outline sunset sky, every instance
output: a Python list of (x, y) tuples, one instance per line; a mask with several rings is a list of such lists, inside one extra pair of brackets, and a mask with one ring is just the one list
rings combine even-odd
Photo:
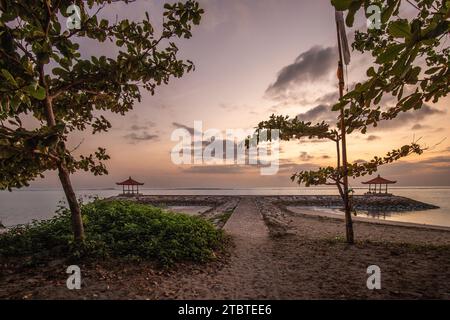
[[(196, 71), (157, 89), (155, 97), (144, 92), (144, 100), (125, 116), (107, 115), (114, 127), (107, 133), (92, 135), (88, 132), (75, 135), (70, 140), (71, 147), (81, 144), (77, 152), (84, 153), (92, 152), (99, 146), (106, 147), (112, 159), (107, 162), (110, 175), (98, 178), (83, 172), (72, 177), (76, 188), (114, 187), (114, 183), (131, 176), (145, 183), (145, 187), (261, 187), (294, 186), (289, 178), (293, 172), (303, 169), (312, 169), (322, 165), (335, 165), (335, 145), (327, 142), (291, 142), (282, 144), (281, 167), (278, 175), (262, 177), (256, 167), (218, 165), (195, 167), (173, 165), (169, 153), (176, 143), (170, 139), (173, 130), (181, 127), (192, 128), (195, 120), (203, 121), (204, 129), (218, 129), (251, 128), (274, 113), (293, 116), (300, 115), (301, 119), (314, 122), (333, 119), (330, 107), (337, 99), (337, 83), (336, 76), (337, 56), (334, 11), (328, 1), (272, 0), (206, 0), (200, 2), (206, 12), (200, 25), (193, 29), (193, 39), (178, 41), (181, 57), (192, 60), (196, 66)], [(403, 114), (397, 119), (372, 129), (365, 135), (353, 135), (348, 139), (350, 161), (369, 160), (375, 155), (380, 155), (420, 137), (422, 142), (429, 146), (442, 142), (419, 157), (411, 157), (396, 164), (381, 168), (380, 173), (388, 179), (398, 180), (400, 185), (450, 185), (450, 140), (443, 140), (450, 135), (448, 107), (450, 100), (449, 96), (435, 105), (426, 105), (419, 111)], [(160, 24), (164, 1), (149, 1), (139, 0), (129, 5), (115, 4), (103, 12), (103, 16), (136, 19), (142, 19), (146, 10), (155, 25)], [(348, 71), (349, 84), (364, 80), (366, 70), (373, 62), (372, 58), (354, 53)], [(82, 41), (80, 49), (83, 55), (111, 55), (109, 48)], [(45, 179), (33, 182), (31, 187), (60, 187), (56, 175), (48, 172)], [(365, 29), (365, 22), (360, 16), (354, 28)], [(403, 15), (414, 13), (412, 8), (404, 7)], [(352, 181), (353, 186), (360, 186), (360, 181)], [(349, 30), (350, 41), (354, 31)], [(386, 106), (393, 102), (386, 99)]]

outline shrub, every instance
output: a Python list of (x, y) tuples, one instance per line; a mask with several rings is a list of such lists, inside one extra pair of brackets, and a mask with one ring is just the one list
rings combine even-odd
[(72, 239), (70, 213), (67, 209), (61, 210), (54, 218), (44, 221), (35, 221), (30, 224), (14, 228), (4, 234), (0, 235), (0, 255), (7, 256), (39, 255), (50, 256), (59, 255), (69, 255), (73, 257), (122, 257), (141, 260), (155, 260), (166, 266), (179, 261), (206, 261), (212, 257), (214, 250), (219, 249), (223, 242), (223, 234), (220, 230), (216, 230), (212, 224), (200, 218), (175, 213), (159, 208), (127, 201), (117, 201), (98, 200), (82, 206), (82, 212), (86, 236), (85, 242), (80, 246), (73, 243)]

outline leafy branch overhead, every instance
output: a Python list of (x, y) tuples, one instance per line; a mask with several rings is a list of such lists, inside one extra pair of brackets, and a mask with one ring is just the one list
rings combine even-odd
[(335, 141), (339, 139), (336, 131), (330, 129), (328, 124), (324, 122), (318, 123), (314, 125), (310, 122), (305, 122), (296, 117), (294, 118), (289, 118), (289, 116), (280, 116), (272, 115), (269, 120), (260, 122), (256, 129), (258, 134), (265, 129), (269, 131), (275, 129), (279, 130), (279, 138), (285, 141), (289, 141), (292, 139), (300, 139), (306, 137), (310, 139), (314, 138), (323, 139), (329, 139)]
[[(348, 164), (348, 176), (354, 178), (371, 174), (377, 171), (380, 166), (391, 163), (413, 154), (422, 154), (425, 149), (415, 142), (410, 145), (405, 145), (400, 148), (387, 153), (385, 157), (374, 157), (371, 161), (367, 162)], [(330, 166), (326, 167), (322, 167), (316, 170), (304, 171), (299, 172), (292, 175), (291, 179), (299, 184), (303, 184), (308, 187), (310, 186), (325, 185), (331, 180), (333, 185), (336, 184), (342, 184), (340, 178), (344, 175), (342, 167), (335, 167)]]
[[(399, 113), (419, 109), (427, 102), (435, 103), (441, 98), (448, 95), (450, 84), (450, 49), (448, 42), (450, 27), (450, 0), (413, 0), (407, 1), (395, 0), (373, 1), (351, 0), (331, 0), (337, 10), (347, 11), (346, 21), (348, 26), (352, 26), (355, 14), (360, 10), (365, 12), (367, 17), (372, 13), (366, 9), (371, 5), (377, 5), (382, 8), (381, 17), (381, 29), (368, 29), (367, 32), (356, 31), (353, 49), (362, 52), (371, 52), (377, 66), (371, 67), (367, 70), (368, 79), (364, 82), (360, 83), (337, 104), (333, 107), (335, 111), (345, 107), (345, 119), (353, 125), (348, 128), (348, 132), (355, 130), (366, 132), (368, 126), (376, 126), (380, 120), (393, 120)], [(400, 7), (401, 3), (412, 6), (417, 15), (410, 20), (400, 17)], [(391, 97), (396, 101), (394, 105), (383, 109), (383, 97)]]
[[(329, 184), (331, 180), (333, 185), (341, 185), (344, 173), (339, 156), (339, 150), (340, 136), (337, 130), (332, 128), (324, 122), (315, 124), (314, 125), (310, 122), (305, 122), (297, 117), (293, 118), (286, 116), (280, 116), (272, 115), (269, 120), (260, 122), (257, 127), (255, 134), (257, 140), (263, 131), (279, 130), (279, 138), (283, 141), (289, 141), (293, 139), (299, 140), (303, 138), (316, 139), (327, 139), (336, 143), (338, 158), (336, 167), (329, 166), (320, 168), (316, 170), (301, 171), (292, 175), (291, 179), (299, 184), (304, 184), (306, 187)], [(384, 157), (374, 157), (370, 162), (348, 164), (348, 177), (355, 178), (376, 172), (379, 166), (391, 163), (408, 156), (412, 154), (422, 154), (424, 150), (416, 141), (400, 148), (387, 153)], [(251, 139), (247, 139), (248, 146)]]
[[(91, 129), (94, 134), (107, 131), (112, 127), (104, 113), (108, 111), (122, 115), (133, 108), (135, 101), (140, 101), (143, 91), (155, 92), (157, 86), (168, 83), (173, 76), (179, 78), (194, 68), (193, 62), (178, 59), (178, 48), (172, 39), (181, 38), (190, 38), (193, 25), (199, 24), (203, 11), (195, 0), (164, 5), (163, 26), (158, 33), (146, 13), (142, 21), (132, 21), (125, 19), (112, 22), (101, 18), (102, 9), (111, 3), (105, 0), (76, 1), (81, 10), (81, 29), (66, 30), (67, 8), (73, 1), (22, 1), (2, 0), (0, 5), (0, 188), (22, 187), (46, 170), (56, 169), (56, 162), (64, 164), (71, 173), (79, 169), (99, 174), (108, 173), (102, 162), (109, 158), (102, 147), (93, 154), (76, 158), (65, 146), (69, 134), (73, 131)], [(100, 44), (107, 42), (114, 45), (113, 56), (81, 56), (79, 41), (86, 37)], [(28, 114), (32, 116), (42, 124), (38, 129), (26, 129), (21, 122)], [(52, 106), (54, 119), (50, 119), (46, 107)]]

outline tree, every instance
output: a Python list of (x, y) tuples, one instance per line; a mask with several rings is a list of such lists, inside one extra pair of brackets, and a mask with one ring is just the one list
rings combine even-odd
[[(352, 209), (348, 191), (344, 189), (346, 177), (355, 178), (376, 172), (379, 166), (391, 163), (411, 154), (421, 154), (426, 150), (415, 141), (390, 152), (385, 157), (374, 157), (370, 162), (342, 165), (342, 151), (339, 147), (342, 136), (358, 131), (365, 134), (370, 126), (377, 126), (378, 122), (395, 119), (400, 112), (414, 111), (421, 108), (424, 102), (431, 101), (436, 102), (449, 92), (449, 71), (450, 49), (445, 46), (444, 38), (448, 38), (450, 9), (450, 1), (406, 1), (418, 10), (417, 17), (410, 21), (398, 17), (401, 0), (370, 1), (356, 0), (331, 0), (332, 4), (340, 11), (348, 11), (346, 19), (347, 26), (352, 26), (355, 14), (363, 7), (367, 16), (369, 16), (368, 6), (377, 4), (382, 8), (380, 29), (370, 29), (366, 32), (357, 31), (353, 45), (353, 49), (363, 52), (370, 52), (374, 57), (378, 70), (371, 66), (366, 73), (369, 79), (362, 83), (356, 84), (353, 90), (344, 95), (332, 109), (336, 112), (337, 128), (331, 128), (325, 123), (314, 124), (299, 119), (272, 115), (268, 121), (260, 122), (256, 130), (257, 137), (262, 130), (279, 129), (281, 140), (308, 138), (329, 139), (336, 142), (337, 167), (322, 167), (317, 170), (303, 171), (293, 174), (292, 180), (307, 186), (330, 184), (336, 185), (342, 198), (346, 212), (346, 234), (348, 243), (353, 243), (353, 229), (348, 214)], [(382, 98), (391, 95), (397, 102), (395, 107), (383, 109), (381, 105)], [(424, 72), (423, 65), (427, 68)], [(339, 132), (339, 128), (345, 129)]]
[[(154, 93), (157, 86), (168, 82), (171, 77), (181, 77), (194, 68), (192, 62), (177, 59), (178, 49), (172, 38), (190, 38), (192, 26), (199, 24), (203, 11), (195, 0), (164, 5), (164, 17), (161, 33), (156, 32), (146, 12), (144, 20), (137, 22), (125, 19), (113, 22), (99, 18), (100, 10), (112, 4), (110, 0), (75, 1), (80, 10), (80, 29), (63, 29), (68, 16), (68, 8), (74, 1), (54, 0), (25, 1), (1, 0), (0, 8), (0, 189), (21, 188), (48, 170), (57, 171), (71, 211), (74, 236), (76, 241), (82, 241), (84, 237), (83, 224), (79, 206), (69, 176), (78, 170), (90, 171), (95, 175), (108, 174), (103, 161), (110, 159), (103, 147), (93, 154), (75, 157), (66, 145), (68, 136), (73, 132), (91, 129), (93, 134), (107, 131), (112, 126), (102, 113), (108, 111), (123, 115), (132, 108), (136, 100), (140, 101), (143, 89)], [(115, 46), (116, 53), (115, 57), (97, 56), (82, 58), (77, 40), (87, 38), (98, 43), (108, 41)], [(40, 123), (37, 128), (32, 129), (23, 127), (22, 120), (30, 115)], [(131, 1), (123, 0), (126, 4)]]
[[(279, 130), (279, 139), (285, 141), (289, 141), (293, 139), (299, 140), (304, 138), (313, 139), (326, 139), (332, 141), (336, 144), (336, 166), (321, 167), (316, 170), (301, 171), (293, 174), (291, 180), (308, 187), (322, 185), (335, 185), (343, 202), (346, 215), (350, 214), (354, 211), (351, 200), (351, 190), (345, 188), (344, 176), (355, 178), (376, 172), (379, 166), (385, 165), (396, 161), (412, 154), (422, 154), (424, 150), (422, 146), (415, 142), (397, 149), (392, 150), (382, 157), (376, 156), (368, 162), (349, 163), (345, 168), (342, 163), (342, 151), (340, 147), (342, 141), (340, 131), (340, 122), (335, 127), (331, 127), (324, 122), (315, 124), (308, 122), (301, 121), (298, 117), (292, 118), (288, 116), (280, 116), (272, 115), (269, 120), (260, 122), (257, 127), (253, 138), (246, 140), (247, 147), (254, 141), (259, 141), (262, 131)], [(353, 232), (353, 227), (351, 217), (346, 216), (346, 239), (349, 244), (354, 243)], [(266, 136), (270, 142), (271, 136), (269, 132)], [(352, 128), (346, 124), (347, 131)], [(336, 116), (338, 121), (339, 115)]]
[[(355, 14), (362, 9), (369, 16), (367, 8), (375, 3), (382, 10), (380, 28), (370, 29), (366, 32), (356, 31), (353, 49), (362, 52), (370, 52), (375, 60), (376, 66), (367, 70), (368, 79), (362, 83), (358, 83), (352, 91), (346, 94), (342, 100), (334, 107), (335, 111), (345, 106), (345, 120), (353, 124), (348, 131), (359, 130), (365, 134), (369, 126), (377, 126), (379, 121), (393, 119), (401, 112), (418, 110), (427, 102), (437, 103), (440, 98), (447, 96), (450, 85), (450, 48), (446, 43), (449, 37), (450, 25), (450, 0), (409, 0), (405, 1), (397, 0), (371, 1), (353, 0), (332, 0), (332, 4), (339, 10), (348, 11), (346, 22), (348, 26), (352, 26)], [(406, 3), (416, 9), (416, 17), (412, 19), (398, 17), (401, 3)], [(382, 98), (388, 96), (394, 98), (397, 102), (395, 106), (386, 110), (381, 107)]]

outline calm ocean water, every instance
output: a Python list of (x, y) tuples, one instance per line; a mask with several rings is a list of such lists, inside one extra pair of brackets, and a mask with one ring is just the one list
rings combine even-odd
[[(59, 190), (28, 189), (9, 192), (0, 190), (0, 221), (6, 226), (29, 223), (34, 219), (38, 220), (52, 218), (59, 202), (64, 200), (64, 194)], [(450, 187), (398, 187), (391, 189), (392, 193), (439, 206), (439, 209), (423, 211), (396, 213), (387, 213), (373, 218), (380, 219), (446, 226), (450, 227)], [(323, 187), (321, 188), (265, 188), (233, 189), (143, 189), (142, 193), (150, 195), (308, 195), (326, 195), (337, 194), (336, 189), (332, 187)], [(100, 190), (91, 189), (87, 190), (78, 190), (77, 195), (84, 198), (88, 201), (88, 196), (108, 197), (120, 194), (120, 190)], [(356, 194), (363, 194), (367, 189), (356, 189)]]

